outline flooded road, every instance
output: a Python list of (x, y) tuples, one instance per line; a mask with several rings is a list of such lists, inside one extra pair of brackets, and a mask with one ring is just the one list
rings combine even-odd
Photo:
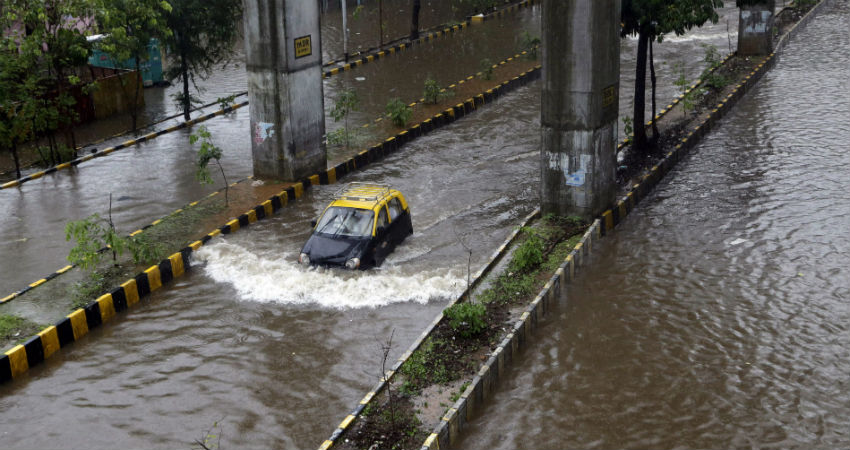
[(850, 87), (847, 69), (850, 65), (850, 5), (834, 1), (787, 48), (777, 65), (735, 109), (598, 248), (590, 265), (568, 289), (525, 353), (503, 381), (484, 417), (475, 421), (457, 448), (479, 449), (650, 448), (850, 448), (848, 409), (850, 405), (850, 272), (848, 268), (850, 216), (850, 156), (845, 149), (850, 138)]
[(473, 272), (479, 268), (490, 253), (535, 206), (536, 184), (528, 181), (537, 168), (535, 144), (538, 133), (537, 89), (526, 87), (488, 108), (418, 140), (399, 153), (348, 179), (392, 184), (405, 194), (412, 207), (414, 232), (378, 270), (354, 273), (301, 268), (294, 260), (309, 231), (309, 225), (339, 186), (314, 187), (279, 215), (202, 248), (192, 273), (153, 295), (121, 318), (96, 329), (82, 341), (60, 352), (19, 379), (0, 386), (0, 436), (7, 448), (50, 448), (58, 442), (70, 448), (186, 448), (216, 422), (222, 425), (222, 448), (315, 448), (379, 377), (379, 342), (395, 332), (393, 359), (398, 357), (451, 298), (465, 289), (467, 256), (458, 239), (473, 249)]
[[(64, 240), (64, 225), (71, 220), (79, 220), (93, 213), (106, 214), (110, 191), (115, 197), (114, 218), (118, 231), (129, 232), (204, 196), (220, 186), (199, 185), (194, 177), (195, 150), (188, 143), (190, 131), (184, 129), (83, 164), (76, 168), (51, 174), (16, 189), (0, 191), (0, 208), (8, 212), (0, 218), (0, 227), (8, 231), (0, 245), (0, 261), (15, 255), (16, 263), (14, 270), (0, 271), (0, 292), (12, 292), (64, 266), (70, 244)], [(481, 57), (497, 61), (517, 52), (517, 37), (525, 30), (538, 30), (540, 8), (537, 6), (471, 27), (455, 36), (436, 40), (325, 80), (326, 110), (330, 111), (336, 91), (350, 87), (356, 89), (361, 100), (361, 110), (352, 116), (352, 123), (365, 123), (383, 114), (386, 101), (392, 97), (399, 97), (408, 103), (421, 98), (424, 78), (430, 74), (446, 85), (477, 71)], [(735, 10), (731, 5), (722, 11), (721, 22), (691, 32), (682, 38), (671, 38), (655, 48), (659, 77), (659, 108), (677, 94), (671, 69), (675, 63), (682, 61), (690, 79), (696, 78), (703, 68), (700, 43), (709, 43), (722, 49), (729, 39), (726, 22), (732, 20), (731, 30), (737, 30)], [(205, 122), (225, 155), (222, 162), (230, 180), (252, 175), (248, 108), (243, 108), (231, 114)], [(620, 116), (631, 115), (631, 105), (635, 39), (622, 40)], [(212, 96), (220, 95), (213, 90), (218, 86), (228, 92), (245, 83), (245, 70), (232, 66), (206, 81)], [(526, 97), (531, 104), (516, 107), (539, 108), (539, 94)], [(122, 137), (110, 140), (99, 146), (104, 148), (127, 139)], [(327, 117), (328, 131), (341, 126)], [(487, 134), (494, 139), (503, 138), (499, 129)], [(528, 151), (538, 148), (536, 139), (527, 146)], [(339, 158), (338, 151), (330, 151), (329, 158)], [(531, 86), (538, 91), (539, 82)]]
[[(292, 263), (312, 220), (333, 194), (334, 186), (318, 187), (274, 218), (208, 247), (199, 256), (203, 266), (119, 319), (93, 332), (84, 342), (58, 354), (17, 381), (0, 387), (0, 434), (11, 448), (49, 447), (58, 441), (70, 447), (180, 447), (194, 441), (216, 422), (222, 424), (223, 447), (245, 446), (313, 448), (377, 379), (377, 342), (395, 329), (397, 347), (393, 356), (400, 354), (451, 297), (463, 289), (466, 255), (457, 243), (458, 235), (474, 250), (473, 271), (536, 203), (537, 156), (539, 151), (539, 84), (523, 89), (445, 129), (416, 141), (393, 157), (345, 180), (392, 183), (407, 195), (413, 208), (415, 234), (378, 271), (360, 274), (302, 269)], [(182, 130), (67, 172), (55, 174), (0, 195), (0, 203), (11, 212), (2, 219), (11, 239), (0, 246), (5, 261), (15, 254), (16, 270), (0, 274), (0, 285), (15, 288), (61, 266), (67, 247), (60, 232), (66, 220), (104, 211), (110, 190), (117, 197), (115, 216), (120, 228), (128, 230), (200, 197), (214, 187), (200, 187), (191, 176), (194, 151), (188, 147), (188, 131)], [(250, 174), (247, 109), (206, 123), (227, 155), (225, 165), (232, 179)], [(366, 96), (385, 95), (385, 82), (404, 88), (395, 95), (417, 99), (422, 83), (404, 83), (408, 73), (397, 70), (394, 79), (375, 71), (381, 82), (363, 88)], [(669, 60), (693, 53), (706, 28), (670, 47)], [(632, 58), (631, 41), (624, 41), (623, 77), (627, 79)], [(691, 57), (688, 68), (694, 77), (703, 66)], [(714, 32), (713, 42), (725, 42), (726, 34)], [(631, 88), (624, 81), (622, 96), (629, 99)], [(449, 39), (434, 41), (434, 45), (457, 45)], [(659, 98), (672, 98), (670, 84)]]

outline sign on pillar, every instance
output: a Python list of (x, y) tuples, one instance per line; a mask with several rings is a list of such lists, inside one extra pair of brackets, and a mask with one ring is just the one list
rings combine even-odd
[(243, 16), (245, 31), (246, 64), (250, 107), (251, 139), (254, 175), (259, 178), (287, 181), (296, 181), (326, 170), (326, 151), (323, 139), (325, 131), (318, 2), (298, 0), (244, 0)]

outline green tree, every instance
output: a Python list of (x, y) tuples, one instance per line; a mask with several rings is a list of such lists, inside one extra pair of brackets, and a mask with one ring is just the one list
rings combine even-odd
[(47, 136), (49, 153), (47, 161), (53, 163), (61, 161), (54, 132), (60, 129), (64, 132), (67, 146), (75, 147), (72, 125), (78, 119), (74, 108), (76, 101), (70, 90), (82, 84), (79, 71), (83, 67), (91, 51), (86, 35), (91, 33), (93, 25), (90, 19), (94, 5), (93, 0), (6, 0), (0, 12), (0, 29), (4, 30), (0, 47), (0, 115), (0, 146), (11, 151), (19, 171), (19, 161), (17, 157), (17, 146), (40, 135)]
[(172, 10), (165, 18), (172, 36), (168, 39), (170, 66), (166, 73), (166, 78), (170, 81), (179, 80), (182, 84), (182, 91), (174, 96), (183, 111), (184, 120), (189, 120), (192, 104), (200, 102), (190, 92), (190, 82), (197, 92), (201, 92), (195, 83), (195, 78), (206, 79), (213, 70), (228, 62), (233, 54), (235, 41), (239, 31), (238, 26), (242, 12), (242, 0), (171, 0)]
[(350, 147), (351, 133), (349, 126), (349, 116), (352, 111), (358, 111), (360, 102), (355, 90), (351, 89), (346, 89), (339, 93), (335, 100), (334, 105), (330, 112), (331, 116), (335, 122), (342, 120), (344, 121), (344, 127), (342, 131), (343, 136), (338, 140), (345, 142), (346, 149)]
[[(168, 28), (166, 18), (172, 7), (166, 0), (96, 0), (100, 3), (97, 12), (97, 20), (101, 30), (106, 36), (101, 43), (101, 49), (117, 61), (134, 60), (134, 68), (138, 77), (142, 76), (140, 70), (142, 61), (147, 59), (147, 47), (152, 38), (168, 38), (171, 33)], [(132, 122), (132, 131), (136, 130), (138, 125), (139, 101), (141, 94), (141, 78), (137, 79), (134, 88), (128, 87), (125, 78), (121, 78), (122, 91), (128, 103)]]
[[(716, 9), (723, 6), (722, 0), (622, 0), (621, 21), (621, 36), (637, 35), (638, 41), (636, 60), (636, 73), (634, 91), (633, 119), (635, 124), (634, 133), (633, 148), (644, 151), (649, 147), (646, 132), (645, 106), (646, 76), (648, 50), (652, 42), (661, 42), (666, 34), (672, 33), (682, 35), (692, 28), (701, 26), (709, 20), (716, 24), (718, 17)], [(653, 82), (653, 93), (655, 87)]]
[(214, 183), (208, 165), (212, 162), (218, 166), (225, 185), (225, 205), (229, 205), (229, 185), (220, 160), (223, 155), (222, 149), (214, 144), (212, 140), (212, 136), (206, 126), (200, 126), (196, 134), (190, 135), (190, 143), (193, 145), (200, 141), (201, 143), (198, 154), (196, 177), (202, 184), (210, 184)]

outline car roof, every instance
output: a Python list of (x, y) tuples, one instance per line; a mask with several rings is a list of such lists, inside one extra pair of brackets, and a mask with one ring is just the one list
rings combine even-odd
[(390, 188), (389, 185), (352, 182), (347, 185), (336, 192), (334, 201), (329, 206), (351, 207), (372, 210), (380, 204), (396, 196), (402, 197), (399, 191)]

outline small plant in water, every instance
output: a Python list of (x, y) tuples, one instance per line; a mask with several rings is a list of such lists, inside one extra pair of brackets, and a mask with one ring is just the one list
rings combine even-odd
[(218, 166), (225, 185), (225, 205), (229, 205), (229, 185), (220, 160), (223, 155), (222, 149), (213, 143), (211, 134), (206, 126), (200, 126), (197, 133), (190, 135), (190, 143), (193, 145), (200, 141), (201, 145), (198, 154), (196, 177), (202, 184), (210, 184), (214, 183), (208, 165), (212, 162)]
[(633, 121), (631, 117), (629, 116), (625, 116), (621, 119), (622, 121), (624, 126), (623, 130), (626, 137), (626, 138), (630, 138), (633, 134), (634, 130), (633, 129)]
[(494, 69), (492, 61), (487, 58), (483, 58), (479, 63), (480, 77), (485, 80), (491, 80), (493, 75)]
[(412, 108), (397, 98), (393, 98), (387, 103), (386, 108), (387, 115), (395, 126), (403, 128), (412, 117)]
[(353, 89), (346, 89), (339, 93), (330, 112), (331, 116), (335, 122), (342, 120), (344, 121), (344, 128), (331, 133), (328, 136), (329, 143), (344, 143), (347, 150), (350, 146), (352, 137), (352, 133), (349, 127), (349, 116), (351, 112), (359, 110), (360, 100), (356, 93)]
[(529, 31), (525, 30), (521, 36), (521, 50), (526, 51), (531, 59), (537, 59), (537, 54), (539, 46), (541, 42), (540, 37), (531, 35)]
[(439, 101), (452, 95), (450, 91), (445, 90), (441, 88), (435, 79), (430, 76), (425, 80), (423, 95), (426, 103), (435, 104), (439, 103)]

